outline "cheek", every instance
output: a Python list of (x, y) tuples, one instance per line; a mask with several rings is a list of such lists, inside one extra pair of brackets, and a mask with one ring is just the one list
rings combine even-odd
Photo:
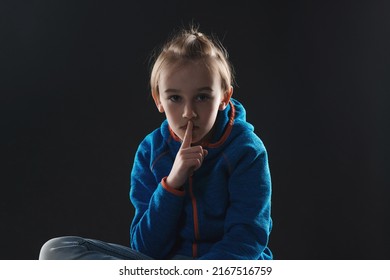
[(166, 116), (168, 119), (169, 120), (173, 120), (173, 121), (177, 120), (177, 119), (180, 114), (179, 110), (173, 108), (169, 106), (166, 106), (165, 108), (165, 112)]
[(207, 123), (211, 123), (213, 124), (216, 118), (218, 111), (218, 106), (211, 106), (211, 105), (209, 106), (203, 110), (202, 115), (204, 119)]

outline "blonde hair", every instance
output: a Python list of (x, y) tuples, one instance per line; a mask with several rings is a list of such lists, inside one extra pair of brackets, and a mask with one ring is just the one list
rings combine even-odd
[(198, 31), (198, 26), (190, 26), (188, 29), (184, 28), (171, 37), (162, 47), (152, 66), (150, 78), (150, 86), (152, 92), (159, 93), (158, 84), (161, 72), (167, 67), (174, 65), (179, 65), (191, 61), (201, 61), (209, 68), (217, 70), (221, 78), (221, 86), (223, 90), (229, 90), (234, 83), (234, 72), (233, 67), (228, 58), (228, 53), (219, 40), (215, 37), (208, 36)]

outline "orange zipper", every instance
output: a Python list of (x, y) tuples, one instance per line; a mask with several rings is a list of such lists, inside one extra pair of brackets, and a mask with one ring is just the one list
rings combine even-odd
[(198, 215), (196, 199), (193, 193), (193, 188), (192, 175), (189, 179), (189, 188), (191, 199), (193, 211), (194, 230), (195, 236), (195, 240), (192, 245), (193, 257), (196, 258), (198, 254), (197, 249), (197, 240), (199, 240), (199, 232)]

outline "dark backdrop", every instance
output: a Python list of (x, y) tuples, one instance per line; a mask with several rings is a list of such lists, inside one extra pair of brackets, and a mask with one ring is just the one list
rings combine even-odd
[(2, 0), (0, 4), (0, 59), (1, 189), (0, 208), (1, 259), (36, 259), (42, 244), (50, 238), (61, 235), (79, 235), (127, 245), (133, 210), (128, 197), (130, 172), (135, 149), (144, 136), (159, 125), (163, 118), (155, 108), (148, 91), (149, 55), (176, 28), (195, 20), (203, 32), (216, 34), (224, 43), (237, 72), (237, 86), (233, 95), (247, 107), (248, 118), (267, 147), (273, 182), (273, 210), (274, 228), (269, 242), (276, 259), (390, 259), (389, 150), (390, 36), (389, 1), (345, 1), (226, 1), (144, 1), (140, 3), (132, 1), (36, 1)]

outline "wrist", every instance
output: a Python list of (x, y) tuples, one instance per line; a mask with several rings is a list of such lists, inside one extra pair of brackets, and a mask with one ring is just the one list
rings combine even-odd
[(161, 182), (163, 188), (167, 191), (175, 195), (180, 196), (184, 196), (185, 194), (184, 188), (175, 189), (168, 185), (167, 181), (167, 177), (164, 177)]
[(166, 176), (166, 183), (170, 188), (178, 190), (183, 190), (183, 188), (182, 184), (178, 184), (176, 181), (171, 179), (169, 175), (167, 178)]

